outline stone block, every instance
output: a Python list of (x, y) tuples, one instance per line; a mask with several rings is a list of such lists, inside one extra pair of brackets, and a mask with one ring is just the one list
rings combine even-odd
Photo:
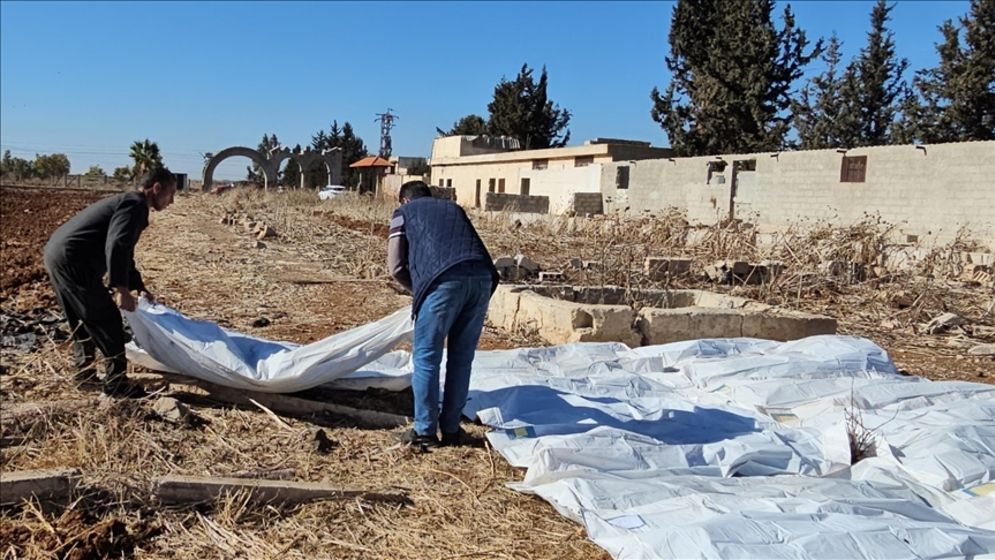
[(740, 311), (732, 309), (690, 308), (689, 327), (694, 335), (692, 338), (724, 338), (741, 336), (744, 313)]
[(490, 325), (514, 332), (517, 328), (516, 324), (521, 292), (507, 286), (498, 286), (490, 301), (486, 320)]
[(653, 280), (659, 280), (669, 276), (676, 276), (685, 275), (690, 272), (691, 263), (691, 259), (668, 257), (647, 257), (644, 264), (645, 273)]
[(564, 281), (564, 273), (561, 271), (546, 271), (538, 273), (538, 280), (540, 283), (551, 282), (560, 282)]
[(753, 313), (749, 312), (744, 314), (742, 329), (742, 336), (782, 341), (796, 340), (810, 336), (836, 333), (837, 323), (833, 318), (785, 310)]
[(539, 266), (533, 260), (522, 254), (518, 254), (515, 258), (515, 263), (517, 267), (521, 269), (530, 274), (536, 274), (539, 270)]
[(660, 344), (697, 338), (692, 333), (690, 320), (691, 308), (668, 309), (650, 308), (645, 308), (640, 311), (640, 318), (638, 324), (643, 340), (647, 344)]

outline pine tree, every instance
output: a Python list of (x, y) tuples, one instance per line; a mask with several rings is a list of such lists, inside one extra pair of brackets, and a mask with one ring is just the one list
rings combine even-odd
[(475, 114), (468, 114), (455, 122), (448, 132), (443, 131), (437, 128), (437, 132), (443, 136), (466, 135), (481, 135), (487, 133), (488, 124), (483, 117)]
[[(276, 134), (271, 135), (265, 134), (262, 139), (257, 148), (264, 156), (269, 154), (273, 149), (278, 148), (280, 144)], [(253, 182), (262, 185), (266, 182), (264, 173), (259, 165), (253, 162), (251, 166), (247, 167), (247, 181)]]
[(361, 138), (355, 134), (352, 126), (347, 120), (342, 127), (339, 143), (337, 147), (342, 148), (342, 154), (343, 170), (342, 175), (344, 184), (348, 186), (357, 186), (359, 179), (359, 171), (355, 169), (350, 168), (349, 165), (369, 155), (365, 144)]
[(513, 82), (502, 78), (494, 90), (493, 100), (488, 104), (489, 118), (487, 128), (488, 134), (510, 136), (518, 139), (523, 149), (536, 149), (565, 146), (569, 142), (570, 134), (567, 128), (571, 115), (568, 110), (562, 109), (548, 98), (548, 74), (544, 65), (538, 81), (533, 80), (533, 71), (525, 63)]
[(779, 30), (772, 21), (774, 0), (679, 0), (673, 13), (669, 37), (671, 52), (665, 61), (673, 77), (663, 94), (655, 87), (651, 93), (653, 104), (651, 115), (668, 134), (672, 146), (681, 156), (775, 150), (790, 146), (787, 136), (791, 126), (790, 97), (792, 85), (802, 74), (802, 68), (823, 51), (821, 39), (807, 52), (808, 41), (803, 30), (797, 28), (789, 5), (782, 12), (783, 25)]
[(841, 42), (834, 32), (822, 56), (827, 69), (821, 74), (811, 78), (800, 92), (799, 98), (791, 102), (791, 109), (794, 116), (794, 122), (802, 149), (820, 149), (851, 145), (856, 135), (857, 127), (857, 115), (853, 106), (846, 103), (844, 97), (855, 90), (856, 82), (852, 68), (842, 66)]
[(896, 56), (894, 33), (886, 28), (893, 5), (889, 6), (885, 0), (878, 0), (871, 12), (871, 29), (867, 35), (867, 44), (851, 64), (857, 84), (856, 94), (847, 96), (843, 102), (859, 108), (858, 132), (855, 141), (847, 147), (892, 144), (897, 118), (900, 113), (900, 106), (906, 94), (907, 88), (903, 75), (909, 64), (907, 60)]
[[(915, 94), (908, 96), (903, 104), (904, 120), (903, 139), (906, 143), (917, 140), (929, 143), (995, 139), (995, 0), (972, 0), (968, 17), (961, 17), (959, 26), (947, 19), (939, 28), (944, 40), (936, 45), (940, 60), (937, 67), (918, 71), (913, 81)], [(960, 44), (961, 31), (964, 31), (965, 47)]]

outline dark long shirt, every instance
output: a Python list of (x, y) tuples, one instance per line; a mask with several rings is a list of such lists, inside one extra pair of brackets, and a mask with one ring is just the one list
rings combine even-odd
[(145, 195), (140, 192), (128, 192), (105, 198), (89, 206), (58, 228), (50, 238), (45, 248), (46, 258), (84, 273), (101, 275), (108, 273), (110, 286), (126, 286), (132, 290), (145, 290), (144, 283), (134, 263), (134, 249), (142, 232), (148, 225), (149, 207)]

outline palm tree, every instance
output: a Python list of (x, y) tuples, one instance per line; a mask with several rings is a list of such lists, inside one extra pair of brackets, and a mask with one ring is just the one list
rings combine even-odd
[(162, 165), (162, 157), (158, 145), (146, 138), (144, 141), (135, 141), (130, 148), (130, 156), (135, 163), (134, 168), (134, 176), (139, 177), (149, 170), (158, 167)]

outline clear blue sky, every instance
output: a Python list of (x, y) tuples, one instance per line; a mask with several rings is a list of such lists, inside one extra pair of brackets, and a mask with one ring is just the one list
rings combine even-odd
[[(494, 85), (504, 76), (512, 79), (523, 63), (549, 69), (551, 99), (571, 111), (572, 144), (597, 136), (639, 139), (666, 146), (667, 137), (649, 116), (651, 88), (665, 86), (669, 77), (663, 63), (673, 2), (371, 2), (367, 3), (165, 2), (1, 2), (0, 9), (0, 148), (30, 159), (37, 153), (66, 152), (76, 174), (97, 163), (108, 171), (127, 163), (130, 142), (147, 137), (159, 143), (168, 167), (200, 177), (203, 154), (234, 145), (256, 146), (264, 133), (276, 133), (284, 145), (307, 144), (318, 129), (327, 129), (332, 120), (350, 121), (372, 152), (380, 143), (375, 114), (390, 107), (400, 116), (393, 134), (394, 155), (429, 156), (436, 125), (445, 129), (466, 113), (485, 115)], [(891, 24), (900, 55), (909, 58), (912, 70), (936, 64), (937, 26), (945, 19), (967, 14), (967, 1), (914, 2), (898, 1)], [(872, 2), (791, 2), (798, 23), (812, 39), (838, 32), (847, 58), (864, 46)], [(243, 178), (248, 159), (231, 158), (217, 170), (218, 178)], [(808, 73), (819, 73), (822, 65), (812, 64)]]

